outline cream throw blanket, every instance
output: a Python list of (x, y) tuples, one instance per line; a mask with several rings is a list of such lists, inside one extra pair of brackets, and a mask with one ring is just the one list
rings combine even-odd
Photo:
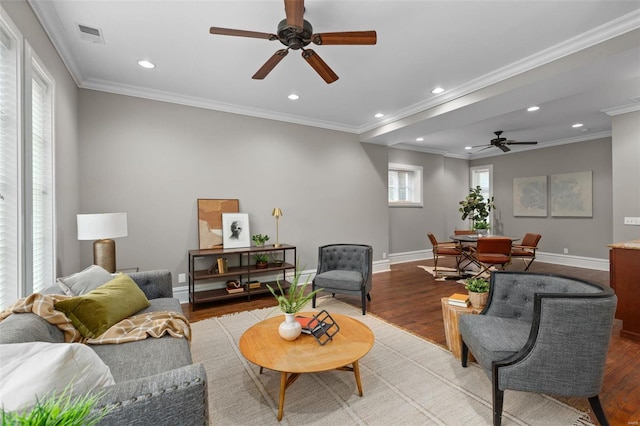
[(64, 313), (54, 309), (54, 304), (59, 301), (66, 300), (72, 296), (34, 293), (17, 301), (0, 315), (0, 322), (13, 313), (34, 313), (64, 332), (65, 342), (70, 343), (78, 342), (88, 344), (112, 344), (123, 343), (145, 339), (150, 336), (155, 338), (159, 338), (166, 334), (179, 338), (186, 338), (190, 343), (191, 339), (191, 327), (189, 321), (181, 314), (175, 312), (163, 311), (151, 312), (135, 315), (118, 322), (98, 337), (93, 339), (83, 337)]

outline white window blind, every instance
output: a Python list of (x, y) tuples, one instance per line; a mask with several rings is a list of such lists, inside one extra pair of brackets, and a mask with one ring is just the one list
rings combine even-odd
[(402, 164), (390, 163), (388, 171), (388, 201), (390, 206), (395, 206), (418, 207), (422, 206), (422, 167)]
[(32, 283), (32, 288), (27, 288), (27, 291), (39, 291), (54, 284), (54, 237), (53, 218), (54, 214), (53, 205), (53, 149), (52, 124), (53, 84), (42, 67), (34, 57), (31, 68), (31, 137), (30, 152), (31, 176), (30, 213), (29, 241), (31, 246), (31, 268), (27, 271), (32, 275), (26, 283)]
[(20, 149), (20, 87), (19, 83), (21, 54), (19, 38), (15, 33), (15, 29), (10, 28), (10, 23), (0, 16), (0, 309), (5, 308), (18, 297), (20, 281), (20, 210)]

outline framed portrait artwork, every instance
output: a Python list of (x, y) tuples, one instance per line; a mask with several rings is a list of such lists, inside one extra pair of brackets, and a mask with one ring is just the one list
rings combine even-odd
[(223, 236), (222, 213), (239, 213), (239, 199), (197, 199), (198, 214), (198, 227), (199, 249), (222, 248), (223, 244)]
[(250, 235), (248, 214), (244, 213), (223, 213), (222, 216), (223, 242), (223, 246), (225, 249), (230, 248), (250, 247)]

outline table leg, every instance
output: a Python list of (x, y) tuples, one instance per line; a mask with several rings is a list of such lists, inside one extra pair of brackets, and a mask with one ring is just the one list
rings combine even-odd
[(286, 386), (287, 378), (287, 373), (282, 371), (281, 375), (280, 392), (279, 399), (278, 418), (277, 416), (278, 421), (281, 421), (283, 416), (283, 409), (285, 397)]
[(357, 360), (352, 364), (357, 386), (359, 392), (359, 396), (363, 397), (363, 393), (362, 386), (360, 377), (359, 364)]

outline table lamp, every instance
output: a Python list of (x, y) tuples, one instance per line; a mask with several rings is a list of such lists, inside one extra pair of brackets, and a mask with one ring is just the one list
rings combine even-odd
[(272, 212), (272, 216), (274, 216), (276, 220), (276, 242), (273, 247), (281, 247), (281, 245), (279, 242), (279, 228), (278, 230), (279, 219), (283, 214), (281, 209), (279, 208), (274, 208)]
[(127, 213), (102, 213), (98, 214), (77, 214), (77, 224), (78, 240), (95, 240), (93, 244), (93, 263), (112, 273), (116, 271), (116, 264), (115, 243), (113, 238), (124, 237), (128, 235), (127, 228)]

